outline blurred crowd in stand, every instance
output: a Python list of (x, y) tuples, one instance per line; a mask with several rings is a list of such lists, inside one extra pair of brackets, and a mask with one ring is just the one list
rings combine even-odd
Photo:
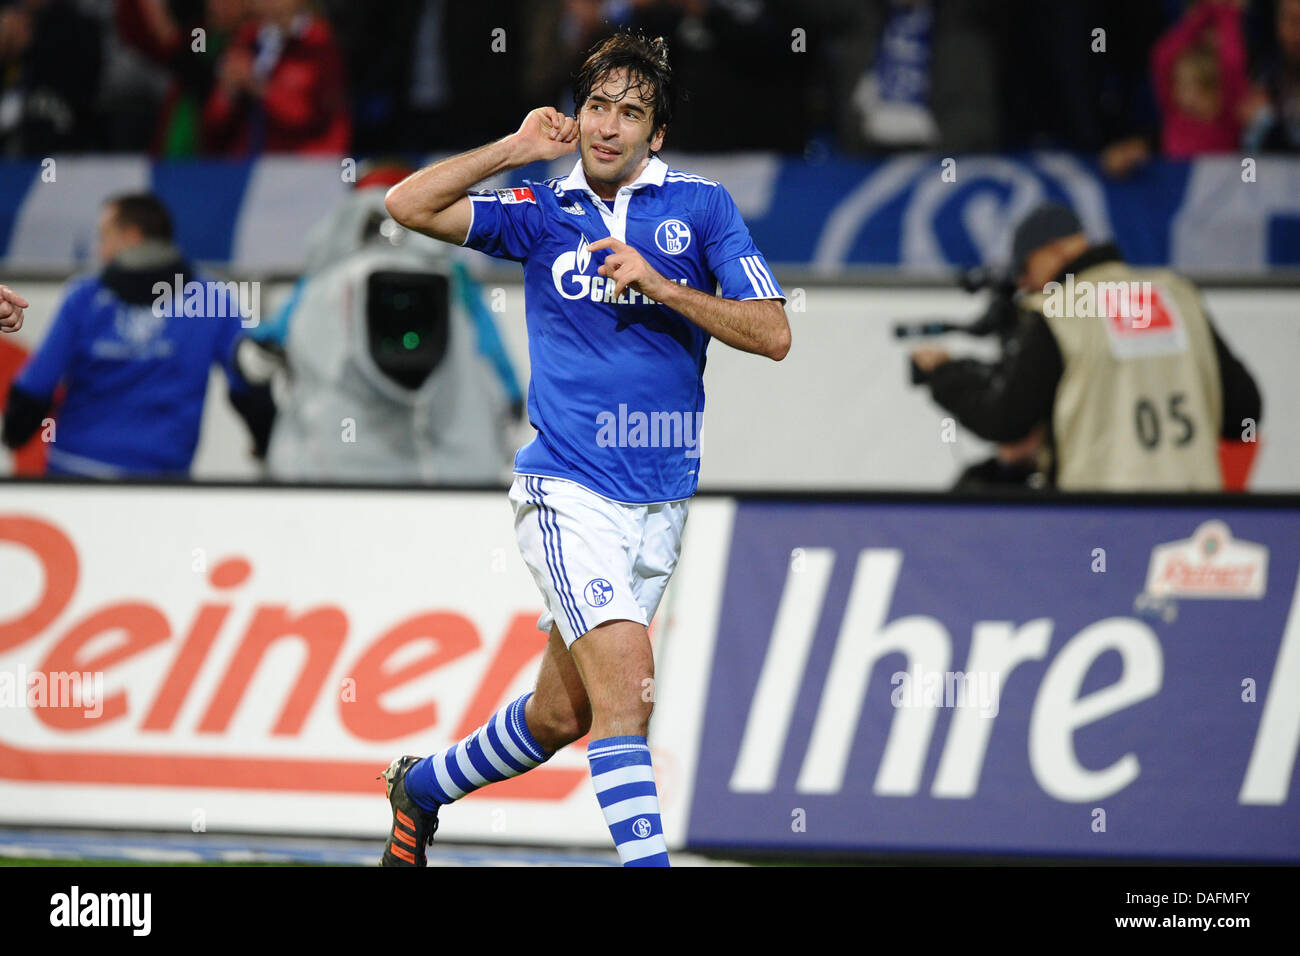
[(1062, 148), (1099, 154), (1107, 171), (1121, 175), (1150, 156), (1300, 150), (1300, 0), (789, 0), (384, 0), (0, 0), (0, 155), (34, 157), (56, 152), (129, 151), (165, 156), (246, 156), (269, 152), (372, 155), (395, 151), (418, 153), (468, 148), (511, 131), (530, 107), (546, 103), (569, 108), (570, 75), (585, 51), (610, 30), (628, 26), (666, 37), (686, 103), (671, 133), (670, 147), (684, 151), (772, 150), (815, 158), (830, 151), (875, 153), (914, 148), (959, 152)]

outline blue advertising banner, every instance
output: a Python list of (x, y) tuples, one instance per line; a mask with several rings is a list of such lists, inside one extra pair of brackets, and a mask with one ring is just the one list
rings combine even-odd
[[(1245, 161), (1235, 156), (1212, 156), (1190, 161), (1153, 160), (1122, 181), (1104, 176), (1094, 157), (1060, 152), (948, 157), (909, 152), (877, 160), (832, 155), (814, 161), (762, 153), (682, 155), (669, 150), (664, 155), (669, 165), (721, 182), (733, 196), (759, 248), (774, 266), (809, 268), (832, 278), (848, 268), (876, 267), (929, 276), (979, 264), (1006, 264), (1014, 225), (1037, 204), (1050, 199), (1071, 204), (1092, 239), (1115, 238), (1131, 262), (1199, 272), (1254, 275), (1300, 266), (1300, 158), (1271, 155)], [(98, 205), (111, 194), (146, 189), (156, 192), (172, 210), (181, 247), (197, 261), (254, 271), (301, 269), (309, 233), (351, 189), (357, 169), (355, 160), (277, 156), (248, 161), (155, 162), (144, 156), (49, 157), (41, 161), (0, 160), (0, 259), (6, 267), (93, 268)], [(495, 188), (567, 174), (576, 160), (568, 156), (554, 162), (532, 164), (484, 183)]]
[(701, 743), (688, 840), (690, 846), (762, 849), (925, 852), (1300, 862), (1300, 807), (1295, 764), (1300, 735), (1300, 510), (1275, 507), (1069, 503), (739, 501), (737, 507)]

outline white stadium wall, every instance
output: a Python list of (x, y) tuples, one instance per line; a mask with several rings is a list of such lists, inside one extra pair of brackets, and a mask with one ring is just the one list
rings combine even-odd
[[(954, 444), (941, 441), (942, 412), (922, 390), (907, 384), (907, 354), (912, 344), (892, 337), (894, 321), (939, 317), (966, 318), (979, 314), (984, 300), (955, 290), (814, 285), (803, 289), (804, 311), (789, 310), (795, 344), (780, 365), (713, 343), (706, 371), (707, 402), (703, 440), (701, 489), (940, 489), (949, 487), (963, 467), (988, 455), (988, 444), (959, 428)], [(1300, 356), (1300, 293), (1285, 289), (1208, 288), (1204, 297), (1223, 337), (1256, 377), (1263, 395), (1264, 423), (1250, 487), (1258, 491), (1300, 490), (1300, 419), (1290, 412), (1300, 406), (1300, 378), (1294, 372)], [(193, 476), (203, 479), (254, 479), (259, 473), (249, 455), (246, 431), (225, 399), (224, 383), (214, 374)], [(521, 285), (505, 284), (498, 326), (522, 382), (527, 380), (528, 358)], [(58, 299), (60, 284), (39, 281), (21, 287), (32, 304), (26, 329), (6, 340), (30, 349), (38, 343)], [(990, 355), (990, 343), (953, 335), (937, 341), (956, 354)], [(262, 293), (263, 312), (271, 315), (289, 287), (277, 283)], [(786, 292), (793, 297), (796, 288), (787, 281)], [(9, 464), (0, 452), (0, 470)]]

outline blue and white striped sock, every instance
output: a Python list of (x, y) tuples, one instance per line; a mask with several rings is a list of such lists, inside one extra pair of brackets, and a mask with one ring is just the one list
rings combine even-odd
[(517, 776), (547, 760), (549, 756), (532, 737), (525, 720), (525, 706), (533, 692), (529, 692), (500, 710), (480, 728), (452, 747), (425, 758), (408, 772), (404, 781), (407, 792), (416, 803), (429, 811), (436, 805), (450, 803), (488, 784)]
[(662, 829), (659, 805), (647, 739), (642, 736), (618, 736), (590, 742), (587, 751), (595, 791), (621, 860), (624, 866), (670, 866)]

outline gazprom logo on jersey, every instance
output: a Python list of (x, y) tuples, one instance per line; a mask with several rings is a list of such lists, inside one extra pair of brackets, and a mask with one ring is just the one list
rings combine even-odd
[[(588, 298), (593, 302), (600, 303), (645, 305), (656, 304), (654, 300), (631, 288), (626, 289), (615, 297), (615, 280), (603, 276), (586, 274), (592, 259), (587, 238), (583, 234), (576, 251), (565, 252), (555, 259), (552, 269), (553, 283), (558, 293), (566, 299), (575, 301)], [(686, 278), (672, 280), (685, 285)]]
[(648, 412), (637, 410), (629, 412), (626, 404), (620, 403), (617, 412), (606, 410), (599, 412), (594, 420), (597, 426), (596, 442), (599, 447), (635, 448), (640, 447), (668, 448), (679, 447), (684, 449), (684, 458), (700, 458), (700, 435), (703, 423), (703, 411), (688, 412), (659, 410)]
[(589, 296), (592, 277), (585, 274), (591, 259), (588, 240), (584, 234), (576, 251), (565, 252), (556, 259), (552, 268), (553, 283), (560, 295), (569, 300), (577, 300)]

